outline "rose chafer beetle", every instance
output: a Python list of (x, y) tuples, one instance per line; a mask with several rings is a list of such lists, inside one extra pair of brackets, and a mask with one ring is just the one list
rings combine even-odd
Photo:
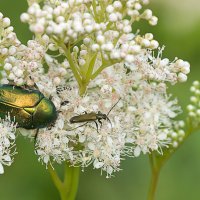
[(12, 121), (14, 121), (17, 123), (17, 127), (19, 127), (27, 129), (36, 129), (43, 128), (49, 125), (55, 121), (57, 117), (57, 112), (55, 106), (52, 101), (44, 96), (40, 91), (32, 89), (25, 89), (21, 87), (10, 85), (0, 85), (0, 118), (4, 119), (8, 113), (10, 116)]

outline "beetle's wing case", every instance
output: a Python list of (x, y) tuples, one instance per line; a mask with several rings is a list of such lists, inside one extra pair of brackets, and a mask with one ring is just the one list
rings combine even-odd
[[(35, 90), (29, 89), (31, 90), (24, 89), (20, 87), (9, 85), (1, 85), (0, 88), (0, 118), (5, 118), (5, 117), (9, 112), (11, 119), (12, 120), (13, 120), (17, 123), (19, 127), (28, 128), (26, 129), (38, 128), (38, 124), (40, 120), (38, 122), (37, 118), (35, 123), (34, 124), (33, 118), (33, 114), (35, 113), (37, 106), (41, 101), (43, 99), (45, 99), (43, 94), (37, 90)], [(44, 126), (47, 124), (41, 124)]]
[(52, 101), (45, 97), (44, 96), (40, 91), (31, 89), (24, 89), (20, 87), (9, 85), (1, 85), (0, 88), (0, 118), (5, 118), (5, 117), (9, 112), (11, 119), (18, 123), (18, 127), (22, 127), (27, 129), (40, 128), (46, 127), (48, 125), (56, 120), (57, 116), (57, 112), (55, 106)]
[(44, 95), (40, 92), (36, 90), (27, 90), (23, 89), (20, 87), (9, 85), (1, 85), (0, 88), (0, 102), (4, 102), (4, 103), (12, 105), (18, 107), (24, 108), (29, 107), (33, 107), (39, 103), (42, 98), (44, 98)]
[(7, 114), (9, 113), (10, 116), (13, 121), (17, 122), (18, 127), (21, 127), (29, 129), (32, 128), (32, 115), (25, 111), (23, 108), (17, 107), (11, 106), (13, 105), (5, 104), (4, 102), (0, 102), (0, 118), (4, 119)]
[(95, 121), (97, 119), (96, 114), (95, 112), (91, 112), (91, 113), (82, 114), (82, 115), (75, 116), (70, 119), (70, 123), (78, 123), (82, 122)]

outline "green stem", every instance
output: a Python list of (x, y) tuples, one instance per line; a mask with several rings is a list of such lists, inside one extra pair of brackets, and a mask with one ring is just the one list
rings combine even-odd
[(49, 164), (48, 169), (55, 186), (59, 192), (61, 200), (75, 200), (78, 188), (79, 178), (79, 168), (77, 167), (71, 167), (66, 163), (64, 176), (64, 180), (62, 182), (60, 179), (55, 170)]
[(81, 78), (77, 71), (76, 66), (75, 67), (74, 62), (71, 56), (70, 48), (68, 48), (68, 49), (63, 47), (64, 51), (70, 65), (70, 67), (74, 75), (74, 77), (75, 77), (77, 81), (79, 86), (81, 85)]
[(102, 63), (102, 65), (91, 75), (91, 79), (94, 80), (104, 69), (117, 63), (119, 62), (117, 60), (116, 62), (110, 63), (111, 62), (106, 63)]
[(58, 46), (62, 47), (63, 50), (65, 55), (66, 56), (68, 61), (70, 65), (70, 67), (73, 73), (75, 78), (78, 83), (79, 87), (81, 86), (81, 82), (82, 82), (80, 74), (79, 74), (77, 69), (72, 58), (70, 50), (70, 44), (68, 44), (68, 49), (64, 43), (60, 42), (58, 38), (54, 37), (53, 39), (55, 43), (57, 43)]
[(55, 186), (58, 190), (60, 193), (62, 189), (62, 186), (63, 188), (62, 182), (59, 178), (55, 170), (53, 169), (51, 165), (49, 165), (48, 168), (48, 170), (50, 174), (52, 179)]
[(90, 61), (87, 69), (85, 82), (88, 83), (89, 83), (90, 80), (92, 75), (95, 64), (97, 57), (97, 53), (95, 54), (94, 55), (91, 59)]
[(158, 170), (152, 170), (152, 174), (150, 186), (149, 190), (148, 199), (149, 200), (155, 200), (155, 196), (158, 182), (159, 176), (159, 174), (160, 170), (156, 171)]
[(79, 175), (80, 171), (78, 167), (76, 167), (73, 169), (73, 173), (71, 186), (71, 190), (69, 198), (69, 200), (75, 200), (78, 188), (79, 180)]
[(96, 11), (96, 5), (97, 7), (96, 2), (96, 0), (92, 0), (92, 6), (93, 8), (95, 21), (99, 23), (100, 21), (99, 20), (99, 16)]
[(149, 157), (151, 168), (151, 172), (152, 172), (151, 176), (151, 180), (148, 196), (147, 200), (148, 199), (149, 200), (155, 200), (155, 197), (158, 181), (161, 168), (161, 166), (156, 160), (156, 156), (153, 152)]
[(192, 128), (191, 122), (188, 122), (188, 130), (186, 133), (184, 140), (182, 140), (179, 144), (178, 148), (170, 149), (165, 149), (167, 150), (163, 152), (163, 155), (160, 155), (155, 152), (156, 153), (153, 153), (149, 156), (151, 168), (152, 174), (150, 186), (148, 196), (148, 200), (155, 200), (155, 196), (158, 182), (160, 172), (162, 167), (173, 154), (177, 151), (187, 138), (188, 137), (194, 132), (195, 132), (200, 129), (200, 127)]

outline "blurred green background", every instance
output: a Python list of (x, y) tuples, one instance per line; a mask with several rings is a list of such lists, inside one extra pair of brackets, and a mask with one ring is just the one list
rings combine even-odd
[[(151, 27), (145, 22), (139, 25), (141, 29), (141, 33), (149, 32), (153, 32), (157, 40), (162, 44), (166, 46), (163, 57), (167, 57), (173, 60), (175, 56), (187, 60), (191, 63), (191, 72), (187, 84), (179, 84), (170, 89), (174, 96), (178, 96), (180, 104), (184, 107), (188, 104), (190, 95), (189, 88), (193, 80), (200, 79), (200, 0), (152, 0), (150, 6), (159, 18), (159, 24), (155, 27)], [(90, 168), (81, 173), (80, 184), (77, 200), (145, 200), (147, 195), (148, 187), (150, 179), (150, 170), (148, 156), (140, 156), (139, 158), (131, 159), (130, 158), (123, 161), (121, 166), (123, 170), (115, 174), (115, 177), (108, 179), (100, 175), (100, 171), (95, 171)], [(38, 162), (34, 152), (33, 144), (23, 137), (18, 137), (17, 142), (18, 153), (15, 157), (15, 161), (12, 166), (5, 169), (5, 174), (0, 176), (0, 200), (59, 200), (58, 194), (51, 181), (47, 169)], [(200, 200), (200, 133), (194, 133), (168, 162), (164, 167), (162, 171), (159, 183), (157, 195), (157, 200)], [(10, 18), (20, 40), (25, 42), (32, 37), (29, 31), (27, 25), (20, 23), (19, 17), (22, 12), (26, 11), (27, 5), (25, 0), (0, 0), (0, 11), (6, 16)]]

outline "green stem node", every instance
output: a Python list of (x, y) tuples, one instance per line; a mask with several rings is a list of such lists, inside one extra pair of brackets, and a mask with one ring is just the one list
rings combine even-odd
[(55, 170), (55, 168), (54, 170), (50, 164), (48, 167), (48, 169), (52, 179), (55, 186), (59, 192), (61, 200), (75, 200), (78, 188), (79, 178), (79, 168), (77, 167), (70, 167), (67, 162), (65, 166), (64, 180), (62, 182), (60, 179), (58, 175)]

